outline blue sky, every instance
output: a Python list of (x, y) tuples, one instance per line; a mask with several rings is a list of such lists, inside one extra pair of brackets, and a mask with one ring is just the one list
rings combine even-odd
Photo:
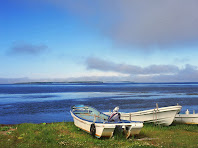
[(198, 2), (193, 0), (187, 2), (177, 0), (173, 2), (170, 0), (163, 2), (164, 1), (150, 0), (153, 2), (110, 0), (92, 1), (88, 0), (66, 1), (61, 0), (59, 1), (52, 0), (46, 1), (36, 1), (31, 0), (27, 2), (24, 0), (2, 0), (0, 7), (0, 71), (0, 83), (7, 83), (33, 81), (122, 81), (145, 82), (193, 82), (198, 81), (198, 49), (198, 11), (196, 7)]

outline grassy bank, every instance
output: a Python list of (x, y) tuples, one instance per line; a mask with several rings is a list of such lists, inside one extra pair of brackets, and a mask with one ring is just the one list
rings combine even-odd
[(6, 148), (15, 147), (57, 147), (94, 147), (98, 148), (103, 147), (107, 148), (112, 147), (180, 147), (189, 147), (187, 148), (194, 147), (198, 147), (198, 125), (178, 125), (167, 127), (156, 126), (150, 125), (145, 125), (138, 136), (127, 139), (124, 138), (120, 132), (116, 132), (113, 138), (109, 139), (100, 139), (94, 138), (90, 135), (77, 128), (72, 122), (60, 122), (62, 123), (40, 124), (23, 124), (11, 126), (6, 126), (0, 125), (0, 147)]

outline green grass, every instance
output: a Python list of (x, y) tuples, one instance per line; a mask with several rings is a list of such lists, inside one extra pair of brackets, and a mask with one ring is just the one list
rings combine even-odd
[(72, 122), (60, 122), (62, 123), (40, 124), (28, 124), (26, 123), (18, 125), (10, 126), (0, 126), (0, 147), (7, 148), (17, 147), (21, 148), (32, 147), (37, 148), (44, 147), (42, 148), (66, 147), (73, 147), (77, 148), (82, 147), (108, 148), (121, 147), (132, 147), (130, 148), (137, 147), (172, 147), (198, 147), (198, 125), (178, 125), (166, 127), (159, 126), (155, 126), (151, 124), (145, 124), (141, 131), (139, 135), (126, 139), (117, 129), (113, 137), (114, 138), (106, 139), (101, 139), (93, 138), (92, 136), (76, 127)]
[(1, 126), (0, 129), (0, 131), (7, 131), (12, 127), (8, 126)]

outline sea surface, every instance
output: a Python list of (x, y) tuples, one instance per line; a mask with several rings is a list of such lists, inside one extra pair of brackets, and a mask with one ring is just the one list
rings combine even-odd
[(155, 108), (157, 102), (159, 107), (163, 107), (175, 105), (182, 105), (181, 113), (185, 113), (188, 108), (191, 114), (194, 109), (197, 114), (198, 112), (198, 83), (40, 83), (38, 84), (12, 84), (0, 85), (0, 124), (9, 124), (32, 123), (46, 123), (68, 121), (73, 121), (73, 120), (70, 114), (70, 110), (71, 106), (78, 104), (83, 104), (91, 106), (103, 112), (107, 112), (114, 109), (114, 107), (119, 106), (121, 112), (132, 112)]

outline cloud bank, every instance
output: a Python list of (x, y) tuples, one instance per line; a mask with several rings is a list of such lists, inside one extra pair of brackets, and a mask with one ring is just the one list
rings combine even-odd
[(106, 72), (112, 71), (110, 72), (115, 72), (123, 74), (128, 74), (128, 76), (123, 77), (123, 81), (124, 80), (139, 82), (198, 82), (198, 67), (196, 66), (191, 65), (187, 64), (182, 68), (180, 68), (174, 65), (152, 65), (145, 67), (143, 67), (135, 65), (124, 64), (116, 63), (111, 61), (105, 60), (95, 57), (89, 57), (85, 62), (85, 64), (88, 70), (94, 70)]
[[(197, 8), (198, 4), (198, 0), (192, 0), (188, 1), (184, 0), (165, 0), (167, 1), (151, 0), (147, 1), (141, 0), (101, 0), (97, 1), (89, 0), (66, 0), (47, 0), (49, 1), (41, 0), (29, 0), (31, 1), (20, 0), (19, 3), (24, 3), (31, 7), (36, 8), (34, 9), (45, 7), (45, 5), (51, 5), (54, 7), (79, 18), (86, 24), (98, 29), (101, 33), (111, 39), (115, 45), (127, 47), (142, 47), (138, 49), (150, 50), (154, 47), (159, 47), (158, 49), (164, 50), (170, 47), (197, 46), (198, 46), (198, 10)], [(133, 50), (137, 48), (129, 48)]]
[(8, 54), (15, 55), (37, 55), (42, 53), (48, 49), (48, 46), (44, 45), (45, 44), (35, 45), (30, 43), (20, 42), (22, 43), (17, 43), (13, 44), (13, 45), (9, 51)]
[(117, 64), (113, 62), (109, 61), (107, 61), (100, 59), (96, 57), (90, 57), (86, 59), (87, 69), (94, 69), (102, 71), (112, 71), (127, 74), (141, 74), (145, 75), (150, 74), (169, 74), (176, 73), (180, 70), (179, 69), (177, 66), (171, 65), (151, 65), (147, 67), (142, 67), (134, 65), (122, 64)]
[(157, 46), (163, 49), (166, 49), (166, 47), (181, 46), (190, 45), (198, 45), (198, 10), (197, 8), (198, 4), (198, 0), (192, 0), (188, 1), (184, 0), (168, 0), (164, 1), (154, 0), (145, 1), (141, 0), (102, 0), (98, 1), (82, 0), (84, 1), (79, 0), (75, 1), (71, 0), (66, 1), (60, 0), (61, 1), (50, 0), (52, 4), (64, 9), (78, 16), (83, 20), (90, 25), (99, 29), (103, 34), (107, 36), (114, 41), (117, 45), (145, 47), (150, 47)]

